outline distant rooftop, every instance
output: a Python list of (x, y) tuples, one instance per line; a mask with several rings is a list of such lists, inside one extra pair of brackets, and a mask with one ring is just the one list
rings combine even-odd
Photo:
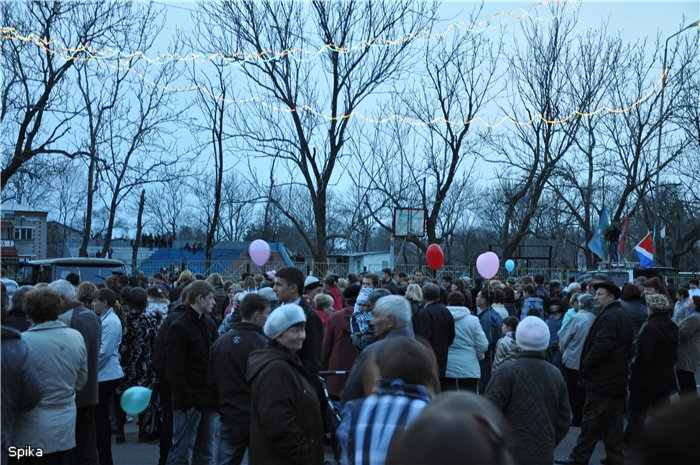
[(23, 212), (42, 213), (47, 213), (48, 215), (48, 210), (39, 209), (32, 207), (11, 202), (3, 202), (0, 206), (0, 210), (4, 212), (5, 211)]

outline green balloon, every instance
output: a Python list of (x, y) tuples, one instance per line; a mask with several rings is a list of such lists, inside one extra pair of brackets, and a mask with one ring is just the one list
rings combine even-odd
[(143, 412), (148, 406), (150, 402), (152, 393), (151, 389), (140, 386), (135, 386), (127, 389), (121, 396), (120, 403), (122, 410), (129, 415), (137, 415)]

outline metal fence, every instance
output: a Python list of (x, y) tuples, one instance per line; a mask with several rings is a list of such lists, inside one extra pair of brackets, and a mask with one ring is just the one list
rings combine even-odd
[[(173, 274), (178, 274), (183, 270), (187, 269), (195, 273), (206, 275), (213, 273), (220, 273), (224, 280), (240, 281), (244, 273), (262, 273), (283, 268), (289, 265), (283, 262), (269, 262), (261, 268), (245, 260), (214, 260), (208, 261), (200, 259), (193, 260), (144, 260), (137, 265), (148, 277), (159, 271), (167, 271)], [(417, 271), (421, 271), (426, 277), (439, 279), (446, 275), (454, 277), (469, 276), (474, 277), (479, 275), (474, 266), (445, 266), (436, 272), (425, 265), (409, 265), (401, 264), (394, 267), (394, 273), (403, 272), (410, 276)], [(498, 279), (505, 280), (510, 277), (533, 276), (540, 273), (548, 280), (557, 279), (565, 283), (570, 277), (577, 278), (585, 271), (572, 269), (554, 268), (516, 268), (512, 274), (503, 268), (499, 268)], [(327, 263), (295, 263), (305, 274), (321, 277), (329, 273), (334, 273), (341, 277), (346, 277), (350, 271), (347, 264)], [(666, 273), (666, 278), (674, 280), (677, 285), (686, 285), (690, 279), (700, 279), (700, 271), (681, 271), (677, 272)], [(15, 274), (21, 269), (17, 260), (2, 259), (3, 264), (10, 278), (16, 278)], [(381, 268), (366, 270), (379, 273)]]
[(236, 281), (241, 280), (244, 273), (264, 273), (273, 270), (277, 270), (287, 266), (285, 262), (269, 262), (261, 268), (249, 262), (240, 260), (213, 260), (209, 261), (198, 259), (200, 260), (144, 260), (138, 264), (138, 269), (143, 271), (148, 277), (157, 272), (167, 271), (172, 274), (178, 274), (184, 270), (189, 270), (196, 274), (207, 275), (213, 273), (217, 273), (221, 275), (224, 280), (229, 280)]
[[(244, 273), (262, 273), (283, 268), (289, 265), (282, 262), (271, 262), (262, 267), (258, 267), (246, 261), (238, 260), (213, 260), (208, 262), (203, 260), (160, 261), (145, 260), (139, 264), (139, 268), (149, 275), (164, 270), (177, 274), (183, 270), (188, 269), (195, 273), (205, 274), (218, 273), (226, 280), (239, 281)], [(454, 278), (464, 276), (476, 277), (480, 275), (474, 266), (444, 266), (436, 272), (425, 265), (407, 265), (401, 264), (394, 267), (394, 273), (403, 272), (410, 276), (420, 270), (428, 278), (440, 279), (447, 274)], [(510, 277), (533, 276), (541, 273), (547, 280), (556, 279), (566, 283), (572, 276), (576, 280), (584, 271), (574, 269), (554, 268), (531, 268), (517, 268), (511, 273), (500, 267), (497, 277), (501, 280), (505, 280)], [(334, 273), (341, 277), (347, 277), (349, 272), (347, 264), (327, 263), (295, 263), (305, 274), (321, 277), (329, 273)], [(667, 278), (674, 279), (677, 284), (686, 284), (691, 278), (700, 279), (700, 272), (694, 272), (684, 272), (666, 273)], [(366, 271), (381, 272), (379, 268)]]

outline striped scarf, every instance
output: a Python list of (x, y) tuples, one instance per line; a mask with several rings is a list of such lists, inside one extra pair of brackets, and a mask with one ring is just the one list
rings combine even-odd
[(399, 379), (389, 381), (382, 381), (373, 394), (369, 397), (348, 402), (343, 409), (342, 421), (336, 433), (341, 447), (341, 465), (383, 465), (392, 440), (396, 433), (404, 430), (416, 419), (431, 399), (424, 386), (407, 384)]

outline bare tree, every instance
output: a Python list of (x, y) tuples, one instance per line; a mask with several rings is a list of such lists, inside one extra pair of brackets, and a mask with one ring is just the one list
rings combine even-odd
[(145, 203), (145, 191), (146, 190), (142, 189), (140, 195), (138, 206), (136, 229), (132, 246), (132, 272), (135, 272), (137, 268), (138, 252), (141, 241), (142, 229), (142, 222)]
[[(697, 214), (697, 206), (700, 202), (700, 191), (697, 187), (700, 183), (700, 108), (697, 97), (700, 92), (700, 64), (697, 59), (697, 50), (700, 45), (700, 38), (696, 35), (692, 37), (685, 36), (683, 41), (678, 42), (676, 64), (672, 62), (669, 72), (669, 85), (677, 89), (673, 100), (669, 99), (673, 109), (670, 124), (680, 129), (682, 136), (671, 127), (671, 132), (683, 146), (683, 153), (670, 164), (666, 171), (670, 184), (667, 188), (659, 211), (665, 224), (671, 226), (664, 245), (668, 246), (671, 266), (678, 269), (691, 268), (686, 260), (686, 267), (682, 266), (684, 258), (693, 252), (697, 255), (698, 249), (697, 244), (700, 239), (700, 218)], [(671, 139), (667, 144), (675, 142)]]
[[(87, 156), (87, 180), (85, 222), (83, 228), (83, 236), (79, 251), (79, 256), (86, 257), (92, 228), (92, 219), (95, 197), (99, 187), (99, 174), (100, 166), (106, 166), (106, 161), (102, 152), (106, 151), (107, 141), (107, 131), (109, 119), (114, 116), (112, 111), (125, 93), (124, 88), (128, 86), (126, 80), (129, 75), (128, 67), (121, 68), (120, 58), (114, 58), (115, 72), (110, 66), (102, 67), (93, 62), (84, 62), (77, 69), (77, 83), (82, 98), (83, 110), (87, 129), (85, 138), (81, 144)], [(125, 48), (131, 45), (127, 37), (121, 36), (119, 45)]]
[(144, 213), (148, 224), (157, 231), (164, 232), (169, 232), (175, 238), (180, 226), (183, 223), (186, 209), (185, 199), (188, 192), (185, 183), (186, 174), (182, 172), (177, 172), (169, 167), (164, 170), (162, 182), (147, 186), (146, 199)]
[(222, 240), (235, 241), (242, 241), (250, 227), (251, 227), (256, 205), (252, 200), (259, 197), (255, 192), (254, 187), (249, 183), (244, 175), (238, 172), (231, 172), (226, 176), (222, 190), (222, 197), (221, 201), (222, 211), (222, 220), (220, 224), (221, 234)]
[[(69, 137), (81, 109), (72, 105), (69, 89), (70, 72), (78, 61), (85, 55), (85, 44), (98, 49), (108, 45), (113, 32), (130, 26), (130, 18), (122, 15), (125, 9), (120, 7), (119, 2), (65, 1), (3, 2), (1, 8), (4, 23), (13, 25), (17, 34), (24, 34), (35, 31), (48, 46), (20, 40), (2, 40), (2, 54), (6, 73), (3, 81), (0, 120), (2, 124), (4, 153), (0, 183), (3, 189), (13, 175), (23, 170), (25, 164), (37, 157), (50, 154), (74, 157), (86, 154), (72, 143)], [(64, 44), (68, 50), (63, 54), (54, 41)]]
[(527, 124), (509, 124), (506, 131), (493, 138), (492, 148), (496, 154), (486, 158), (495, 164), (497, 180), (501, 185), (501, 197), (493, 199), (491, 204), (502, 203), (505, 207), (500, 229), (500, 242), (503, 248), (502, 256), (511, 257), (523, 239), (532, 233), (532, 222), (540, 207), (540, 201), (550, 178), (565, 156), (575, 144), (581, 124), (581, 116), (569, 115), (575, 110), (588, 107), (588, 102), (595, 97), (595, 93), (583, 92), (572, 85), (569, 75), (574, 55), (571, 39), (576, 18), (559, 16), (553, 19), (546, 27), (537, 22), (525, 22), (522, 27), (522, 46), (515, 49), (508, 61), (509, 77), (507, 81), (508, 104), (504, 111), (518, 121)]
[[(267, 158), (275, 158), (293, 168), (294, 176), (277, 184), (293, 183), (305, 188), (302, 200), (311, 205), (314, 219), (312, 232), (307, 226), (308, 221), (295, 218), (290, 204), (281, 203), (277, 197), (268, 199), (284, 216), (297, 225), (298, 230), (310, 247), (315, 260), (325, 261), (327, 253), (328, 231), (328, 192), (355, 120), (349, 116), (383, 84), (405, 71), (409, 52), (409, 41), (390, 47), (365, 46), (351, 53), (338, 53), (334, 50), (326, 51), (311, 65), (296, 59), (268, 59), (247, 61), (242, 71), (261, 97), (287, 110), (283, 113), (275, 112), (270, 123), (246, 128), (252, 150)], [(314, 1), (309, 4), (265, 0), (207, 4), (203, 6), (211, 18), (232, 34), (233, 43), (216, 45), (221, 50), (250, 50), (253, 54), (269, 50), (318, 49), (332, 44), (339, 50), (367, 42), (368, 38), (383, 37), (395, 38), (431, 25), (434, 10), (426, 5), (405, 0), (388, 2), (328, 2)], [(321, 121), (309, 112), (307, 108), (314, 108), (328, 115), (328, 121)]]
[[(422, 76), (416, 80), (415, 86), (408, 89), (397, 89), (393, 96), (397, 103), (393, 110), (423, 127), (412, 127), (398, 121), (368, 145), (373, 159), (359, 164), (363, 171), (360, 175), (371, 186), (373, 200), (380, 202), (380, 208), (369, 208), (377, 213), (373, 216), (385, 230), (392, 231), (393, 208), (405, 207), (423, 208), (426, 212), (426, 238), (409, 238), (424, 252), (431, 243), (450, 243), (460, 218), (465, 215), (476, 191), (471, 185), (472, 168), (477, 156), (481, 136), (476, 119), (495, 95), (489, 90), (498, 80), (497, 64), (502, 52), (502, 42), (488, 40), (485, 35), (459, 31), (434, 42), (427, 42), (423, 62)], [(482, 10), (476, 9), (472, 14), (473, 19)]]
[[(587, 115), (581, 119), (581, 126), (573, 148), (559, 163), (547, 181), (547, 187), (553, 195), (546, 210), (552, 213), (549, 231), (535, 227), (535, 236), (556, 240), (561, 239), (579, 250), (585, 255), (588, 268), (593, 265), (593, 255), (586, 245), (592, 236), (600, 211), (606, 202), (603, 187), (603, 174), (606, 166), (610, 166), (613, 161), (605, 148), (605, 139), (603, 133), (604, 121), (613, 120), (616, 116), (600, 109), (615, 105), (608, 98), (614, 82), (621, 78), (620, 70), (631, 57), (630, 47), (624, 45), (619, 37), (609, 36), (606, 24), (599, 29), (589, 29), (574, 39), (574, 52), (569, 75), (572, 87), (578, 93), (589, 96), (579, 110)], [(619, 221), (624, 213), (625, 204), (613, 211), (613, 221)], [(578, 231), (582, 234), (562, 234), (563, 231)], [(540, 214), (537, 219), (538, 224), (547, 216)], [(594, 215), (596, 208), (598, 215)]]
[[(120, 100), (109, 112), (105, 133), (106, 138), (104, 156), (105, 163), (100, 172), (105, 189), (100, 192), (100, 197), (109, 210), (110, 216), (102, 251), (103, 255), (109, 250), (112, 230), (114, 226), (119, 205), (139, 188), (147, 184), (161, 181), (167, 176), (166, 167), (177, 167), (184, 155), (172, 136), (186, 108), (176, 107), (176, 94), (167, 89), (167, 85), (177, 78), (175, 63), (171, 62), (159, 66), (150, 81), (136, 78), (125, 88)], [(148, 3), (140, 10), (133, 11), (135, 22), (131, 29), (134, 49), (149, 50), (163, 25), (163, 20), (152, 4)], [(129, 64), (132, 68), (140, 58), (134, 57)], [(116, 86), (112, 92), (119, 92)]]
[[(684, 51), (679, 44), (670, 51), (669, 65), (675, 72), (668, 75), (666, 86), (667, 103), (660, 109), (660, 91), (649, 96), (650, 89), (661, 79), (658, 67), (661, 43), (657, 38), (652, 56), (648, 53), (649, 46), (644, 42), (635, 45), (630, 59), (626, 60), (622, 73), (615, 82), (612, 91), (616, 106), (623, 107), (633, 102), (643, 102), (620, 114), (605, 120), (605, 130), (606, 148), (613, 158), (605, 167), (604, 174), (610, 186), (619, 186), (613, 197), (617, 205), (613, 218), (619, 219), (625, 210), (641, 213), (639, 217), (649, 229), (661, 229), (664, 214), (658, 201), (665, 183), (663, 176), (670, 168), (692, 145), (692, 138), (673, 120), (682, 107), (680, 96), (683, 92), (683, 79), (690, 79), (691, 68), (696, 68), (693, 45), (686, 43)], [(661, 251), (656, 257), (663, 261), (663, 245), (658, 234), (655, 250)], [(662, 150), (657, 150), (659, 124), (663, 124)]]

